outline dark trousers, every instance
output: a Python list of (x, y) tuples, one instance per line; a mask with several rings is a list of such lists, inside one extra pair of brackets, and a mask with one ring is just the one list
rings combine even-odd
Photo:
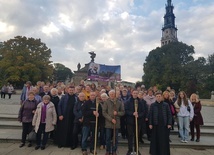
[(198, 125), (194, 124), (194, 121), (191, 121), (190, 124), (191, 137), (193, 140), (195, 136), (194, 131), (194, 126), (196, 129), (196, 138), (199, 139), (200, 139), (200, 125)]
[(151, 134), (152, 132), (150, 128), (149, 127), (149, 123), (150, 122), (146, 121), (146, 127), (147, 139), (150, 140), (151, 138)]
[[(128, 150), (129, 152), (133, 152), (133, 137), (134, 139), (134, 149), (136, 152), (136, 129), (135, 125), (131, 124), (127, 124), (128, 138)], [(138, 134), (139, 136), (141, 126), (138, 126)], [(139, 144), (139, 140), (138, 138), (138, 142)]]
[(144, 121), (140, 122), (142, 123), (140, 126), (140, 130), (139, 128), (140, 132), (139, 130), (139, 135), (138, 138), (139, 136), (139, 141), (142, 140), (143, 136), (146, 132), (146, 122)]
[(1, 92), (1, 98), (2, 98), (6, 99), (5, 98), (6, 93), (5, 92)]
[(12, 93), (8, 93), (9, 99), (11, 99), (11, 97)]
[(24, 143), (25, 143), (27, 135), (32, 131), (32, 122), (28, 122), (30, 123), (22, 123), (22, 138), (21, 142)]
[[(47, 143), (48, 138), (49, 134), (49, 132), (45, 132), (46, 123), (45, 125), (45, 123), (41, 123), (37, 132), (36, 139), (37, 146), (45, 146)], [(43, 134), (43, 138), (41, 141), (42, 132)]]
[(105, 127), (100, 127), (100, 138), (99, 136), (100, 140), (100, 145), (106, 145), (106, 131)]
[(122, 137), (126, 137), (127, 135), (127, 131), (126, 120), (126, 116), (122, 116), (120, 119), (120, 129)]
[[(78, 137), (79, 133), (81, 133), (82, 128), (82, 124), (78, 123), (74, 123), (72, 137), (72, 143), (73, 147), (77, 147), (78, 145), (79, 140)], [(82, 139), (82, 136), (81, 137)]]

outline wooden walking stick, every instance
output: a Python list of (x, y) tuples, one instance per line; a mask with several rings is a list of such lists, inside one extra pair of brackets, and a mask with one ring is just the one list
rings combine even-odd
[[(114, 124), (113, 129), (113, 145), (115, 148), (116, 142), (116, 124)], [(114, 106), (114, 111), (116, 111), (116, 97), (115, 95)], [(114, 120), (116, 120), (116, 116), (114, 114)]]
[[(114, 124), (113, 129), (113, 147), (117, 146), (116, 145), (116, 124)], [(114, 107), (114, 111), (116, 111), (116, 104), (117, 100), (116, 91), (116, 79), (115, 81), (115, 87), (114, 85), (115, 89), (115, 94), (114, 105), (113, 109)], [(114, 119), (115, 121), (116, 119), (116, 115), (115, 117), (114, 113), (113, 111)]]
[[(95, 130), (95, 135), (94, 139), (95, 137), (94, 142), (94, 155), (96, 155), (97, 141), (97, 134), (98, 122), (98, 118), (96, 115), (96, 119)], [(98, 112), (99, 102), (98, 96), (96, 99), (96, 112)]]
[[(139, 118), (135, 117), (135, 122), (136, 132), (135, 130), (136, 134), (136, 155), (138, 155), (139, 146), (138, 145), (138, 119)], [(138, 101), (136, 98), (134, 102), (135, 106), (135, 112), (138, 112)]]

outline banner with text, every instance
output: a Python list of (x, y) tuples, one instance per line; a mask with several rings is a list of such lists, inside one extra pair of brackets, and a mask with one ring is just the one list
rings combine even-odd
[(95, 63), (91, 63), (89, 64), (88, 73), (88, 78), (90, 78), (92, 80), (109, 81), (120, 81), (121, 79), (121, 67), (120, 65), (116, 66), (112, 66), (104, 65)]

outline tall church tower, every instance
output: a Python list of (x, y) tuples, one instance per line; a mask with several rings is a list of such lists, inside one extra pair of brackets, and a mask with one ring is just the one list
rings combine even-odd
[(177, 36), (177, 29), (175, 25), (175, 16), (173, 12), (174, 6), (172, 4), (171, 0), (167, 0), (167, 3), (165, 9), (166, 7), (166, 13), (164, 17), (164, 25), (162, 29), (162, 35), (161, 42), (161, 46), (168, 44), (171, 42), (176, 42), (178, 41)]

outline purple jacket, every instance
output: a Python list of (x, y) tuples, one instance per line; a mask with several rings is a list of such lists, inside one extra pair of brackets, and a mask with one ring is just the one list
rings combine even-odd
[(35, 99), (31, 101), (28, 99), (26, 100), (25, 100), (20, 108), (19, 112), (18, 119), (20, 122), (27, 123), (32, 122), (33, 116), (33, 114), (34, 116), (33, 111), (35, 111), (37, 107), (37, 101)]

